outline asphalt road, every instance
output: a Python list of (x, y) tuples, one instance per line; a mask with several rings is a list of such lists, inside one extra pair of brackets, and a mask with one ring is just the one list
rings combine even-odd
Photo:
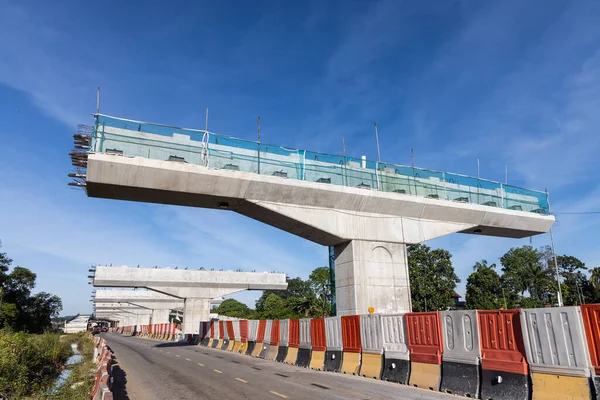
[(442, 393), (413, 388), (408, 386), (335, 373), (315, 371), (220, 350), (193, 345), (179, 344), (134, 337), (124, 337), (115, 333), (103, 334), (116, 357), (114, 395), (115, 400), (182, 399), (232, 400), (237, 399), (366, 399), (397, 399), (446, 400), (457, 397)]

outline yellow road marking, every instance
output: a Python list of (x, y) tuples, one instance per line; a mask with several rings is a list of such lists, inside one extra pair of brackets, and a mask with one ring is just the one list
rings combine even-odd
[(188, 358), (186, 358), (186, 361), (192, 361)]
[(180, 358), (180, 355), (176, 355), (176, 357)]
[(287, 396), (274, 391), (271, 391), (269, 392), (280, 397), (288, 399), (287, 398), (289, 397)]
[(244, 383), (245, 383), (249, 382), (240, 378), (234, 378), (237, 380)]
[(204, 364), (200, 363), (197, 364), (200, 366), (204, 366)]
[(215, 369), (214, 369), (213, 371), (221, 374), (223, 372)]

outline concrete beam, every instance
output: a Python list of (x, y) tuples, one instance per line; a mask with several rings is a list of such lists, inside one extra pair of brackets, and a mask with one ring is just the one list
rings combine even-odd
[(287, 286), (285, 274), (224, 271), (209, 271), (116, 267), (96, 267), (92, 286), (99, 287), (141, 287), (181, 299), (196, 298), (211, 299), (244, 290), (285, 290)]
[[(96, 267), (92, 284), (96, 287), (143, 287), (160, 293), (173, 301), (173, 297), (183, 300), (184, 315), (183, 320), (183, 330), (185, 334), (198, 334), (200, 322), (209, 320), (211, 299), (220, 298), (225, 295), (244, 290), (287, 290), (287, 283), (285, 274), (271, 273), (256, 273), (225, 271), (211, 271), (112, 267)], [(152, 295), (146, 291), (97, 291), (95, 301), (110, 299), (114, 300), (125, 295), (109, 294), (105, 292), (128, 292), (143, 293), (143, 295), (135, 294), (144, 300), (129, 300), (141, 305), (152, 303)], [(165, 314), (157, 312), (159, 308), (155, 308), (152, 314), (152, 321), (159, 320), (165, 320)], [(162, 297), (156, 294), (153, 298)]]
[[(246, 172), (211, 169), (198, 165), (135, 157), (126, 157), (96, 153), (88, 155), (87, 183), (86, 192), (91, 197), (97, 197), (220, 209), (224, 203), (232, 210), (326, 246), (335, 245), (354, 239), (409, 243), (416, 243), (453, 232), (519, 238), (547, 232), (555, 220), (553, 216), (439, 199), (432, 199), (408, 195), (275, 177)], [(388, 232), (404, 228), (403, 238), (382, 237), (376, 231), (381, 226)], [(370, 221), (364, 226), (358, 222), (368, 220), (373, 214), (385, 218), (378, 222)], [(438, 230), (436, 223), (445, 226)], [(357, 230), (364, 231), (361, 237)]]
[[(182, 135), (170, 137), (108, 126), (102, 130), (105, 134), (126, 137), (126, 144), (117, 141), (105, 143), (135, 157), (96, 153), (89, 154), (86, 179), (88, 196), (194, 207), (228, 209), (325, 246), (334, 246), (337, 302), (339, 315), (367, 313), (370, 305), (378, 312), (403, 312), (411, 310), (409, 277), (405, 246), (458, 232), (470, 234), (520, 238), (547, 232), (554, 222), (554, 217), (537, 213), (543, 205), (533, 192), (520, 194), (508, 191), (499, 184), (491, 189), (471, 185), (464, 187), (441, 176), (434, 178), (409, 177), (384, 168), (375, 174), (359, 165), (344, 165), (339, 176), (358, 176), (352, 187), (315, 182), (335, 179), (337, 164), (324, 164), (318, 176), (284, 179), (273, 171), (260, 174), (238, 170), (254, 171), (252, 166), (237, 166), (236, 170), (211, 168), (211, 155), (207, 161), (208, 168), (201, 164), (202, 144)], [(228, 294), (215, 286), (199, 288), (178, 277), (171, 286), (167, 277), (154, 281), (149, 277), (142, 277), (140, 286), (182, 298), (205, 298)], [(166, 161), (171, 156), (161, 150), (161, 145), (184, 152), (186, 163)], [(212, 142), (212, 150), (235, 152), (253, 158), (255, 153)], [(364, 189), (385, 186), (380, 178), (392, 180), (386, 191)], [(186, 304), (185, 309), (205, 309), (204, 305), (190, 305)], [(284, 157), (279, 161), (298, 162), (298, 158)], [(393, 181), (404, 180), (402, 191)], [(309, 164), (319, 166), (316, 156)], [(435, 187), (435, 193), (428, 192), (428, 185)], [(185, 151), (176, 146), (184, 142), (186, 146)], [(96, 142), (97, 150), (102, 151), (101, 142)], [(511, 204), (512, 209), (496, 207)], [(112, 286), (120, 285), (115, 278)], [(155, 159), (149, 159), (152, 150)], [(376, 185), (368, 179), (377, 179)]]
[(110, 290), (100, 289), (95, 291), (94, 301), (99, 302), (99, 301), (106, 302), (143, 302), (150, 301), (154, 303), (163, 302), (170, 302), (177, 301), (177, 298), (152, 291), (146, 290), (120, 290), (112, 289)]

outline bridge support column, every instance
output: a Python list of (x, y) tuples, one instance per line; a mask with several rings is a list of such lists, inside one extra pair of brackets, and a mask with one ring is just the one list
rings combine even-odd
[(149, 314), (146, 314), (142, 315), (138, 315), (137, 318), (137, 325), (149, 325), (150, 321), (150, 316)]
[(352, 240), (334, 247), (335, 264), (336, 298), (337, 315), (369, 314), (369, 307), (373, 307), (375, 313), (389, 313), (408, 312), (412, 311), (406, 245), (401, 243), (396, 243), (360, 240)]
[(202, 299), (186, 298), (184, 303), (183, 322), (183, 334), (192, 334), (199, 335), (200, 321), (208, 321), (210, 318), (210, 298)]
[(169, 322), (169, 316), (170, 310), (161, 309), (159, 310), (152, 310), (152, 324), (156, 324), (167, 323)]

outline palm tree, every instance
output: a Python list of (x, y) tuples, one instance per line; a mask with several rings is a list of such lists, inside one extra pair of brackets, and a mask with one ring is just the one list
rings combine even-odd
[(600, 267), (596, 267), (591, 270), (590, 280), (589, 278), (589, 280), (592, 286), (597, 289), (600, 289)]
[(489, 268), (493, 269), (496, 268), (496, 264), (494, 264), (488, 265), (488, 264), (487, 260), (483, 259), (480, 261), (476, 262), (474, 266), (473, 267), (473, 271), (478, 271), (485, 268)]

